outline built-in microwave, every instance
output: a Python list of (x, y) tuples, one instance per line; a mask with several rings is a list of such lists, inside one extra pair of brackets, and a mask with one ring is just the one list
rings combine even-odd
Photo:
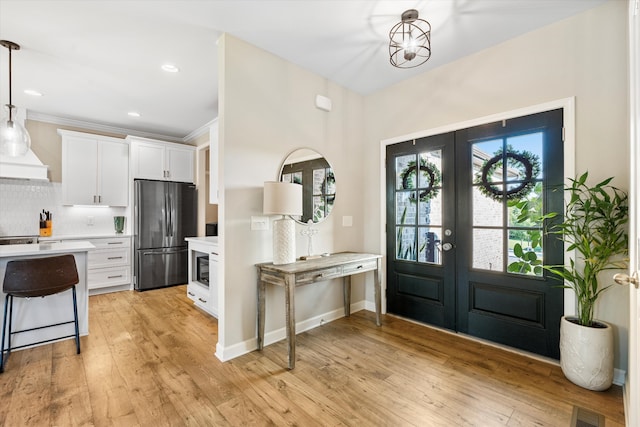
[(206, 255), (197, 257), (196, 272), (196, 280), (201, 283), (207, 286), (209, 285), (209, 259), (208, 255)]

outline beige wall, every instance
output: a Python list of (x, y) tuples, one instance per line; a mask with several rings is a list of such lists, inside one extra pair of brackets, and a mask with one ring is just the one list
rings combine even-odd
[[(363, 250), (364, 212), (361, 186), (363, 171), (362, 154), (363, 106), (361, 97), (323, 78), (226, 34), (219, 40), (220, 58), (220, 152), (224, 193), (219, 214), (223, 224), (225, 285), (224, 320), (220, 324), (220, 345), (227, 349), (236, 346), (255, 349), (256, 325), (256, 273), (254, 264), (272, 259), (271, 231), (250, 231), (250, 216), (262, 215), (263, 182), (276, 179), (282, 162), (289, 152), (302, 147), (309, 147), (324, 155), (334, 167), (338, 192), (334, 211), (328, 219), (317, 227), (319, 232), (314, 241), (316, 252), (331, 252), (347, 250)], [(302, 321), (342, 307), (342, 289), (338, 281), (302, 287), (296, 293), (297, 320)], [(285, 327), (283, 289), (269, 289), (267, 297), (266, 333)], [(316, 94), (327, 96), (333, 100), (333, 111), (328, 113), (317, 109), (314, 104)], [(353, 303), (364, 300), (362, 277), (354, 280)], [(305, 254), (307, 241), (298, 233), (303, 229), (298, 225), (297, 255)], [(346, 215), (353, 216), (354, 227), (342, 227), (342, 218)]]
[[(599, 7), (430, 71), (370, 96), (365, 99), (366, 143), (370, 148), (363, 152), (365, 167), (360, 183), (365, 190), (365, 205), (370, 209), (365, 236), (365, 250), (381, 251), (380, 230), (383, 226), (379, 213), (380, 193), (377, 185), (368, 185), (372, 179), (379, 180), (379, 147), (382, 140), (573, 96), (576, 100), (576, 169), (578, 173), (588, 170), (594, 181), (615, 175), (615, 185), (628, 189), (629, 172), (628, 168), (627, 57), (627, 2), (611, 1)], [(616, 326), (616, 368), (627, 369), (628, 305), (628, 290), (617, 285), (605, 293), (595, 316)], [(602, 279), (611, 284), (610, 274)]]

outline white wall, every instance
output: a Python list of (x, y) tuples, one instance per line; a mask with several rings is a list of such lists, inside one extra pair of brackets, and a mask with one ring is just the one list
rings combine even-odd
[[(224, 358), (255, 349), (256, 331), (256, 263), (272, 260), (271, 231), (250, 231), (251, 215), (262, 215), (263, 182), (276, 179), (282, 162), (293, 149), (309, 147), (324, 155), (334, 168), (337, 187), (337, 196), (334, 210), (328, 219), (317, 226), (319, 233), (314, 239), (314, 250), (318, 252), (358, 251), (363, 249), (365, 222), (370, 214), (363, 207), (363, 177), (362, 149), (364, 124), (363, 119), (363, 101), (361, 97), (327, 80), (231, 36), (225, 34), (219, 41), (220, 80), (219, 117), (220, 132), (221, 180), (224, 193), (219, 214), (221, 238), (224, 243), (224, 320), (220, 322), (218, 354)], [(300, 287), (296, 293), (296, 315), (298, 321), (312, 318), (342, 307), (341, 280)], [(285, 326), (283, 290), (271, 288), (266, 295), (266, 335)], [(316, 108), (314, 104), (317, 93), (333, 100), (333, 111), (327, 113)], [(354, 278), (352, 303), (365, 300), (363, 278)], [(306, 239), (298, 233), (297, 248), (298, 255), (306, 254)], [(353, 216), (353, 227), (341, 227), (344, 215)]]
[[(568, 97), (576, 96), (576, 169), (578, 173), (588, 170), (594, 181), (610, 176), (616, 176), (614, 183), (621, 188), (628, 188), (629, 170), (628, 164), (627, 55), (627, 2), (610, 1), (601, 6), (425, 73), (365, 98), (365, 144), (372, 149), (363, 150), (365, 164), (362, 185), (365, 190), (365, 206), (370, 207), (365, 235), (365, 251), (382, 251), (379, 230), (384, 226), (379, 215), (380, 193), (378, 186), (364, 186), (372, 178), (379, 179), (379, 147), (382, 140)], [(620, 369), (627, 369), (628, 316), (627, 289), (615, 287), (605, 293), (595, 315), (616, 327), (616, 350), (615, 366)], [(367, 288), (367, 299), (373, 293)]]

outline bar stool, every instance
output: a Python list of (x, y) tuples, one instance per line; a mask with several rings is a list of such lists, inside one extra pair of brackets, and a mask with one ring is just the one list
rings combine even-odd
[[(65, 338), (75, 337), (77, 354), (80, 354), (79, 326), (78, 321), (76, 291), (75, 286), (79, 281), (74, 255), (67, 254), (58, 256), (9, 261), (6, 267), (3, 285), (3, 291), (6, 295), (5, 300), (0, 357), (0, 373), (4, 372), (5, 337), (8, 311), (9, 325), (8, 345), (6, 359), (11, 354), (11, 336), (15, 334), (47, 328), (71, 323), (75, 323), (75, 334), (15, 347), (15, 349)], [(72, 289), (74, 320), (17, 331), (12, 331), (13, 303), (14, 297), (24, 298), (43, 297), (59, 293), (68, 290)]]

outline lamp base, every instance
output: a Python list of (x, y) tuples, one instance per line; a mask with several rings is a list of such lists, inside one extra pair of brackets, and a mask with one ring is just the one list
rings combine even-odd
[(273, 264), (276, 265), (288, 264), (296, 261), (295, 238), (295, 221), (288, 217), (284, 217), (273, 222)]

